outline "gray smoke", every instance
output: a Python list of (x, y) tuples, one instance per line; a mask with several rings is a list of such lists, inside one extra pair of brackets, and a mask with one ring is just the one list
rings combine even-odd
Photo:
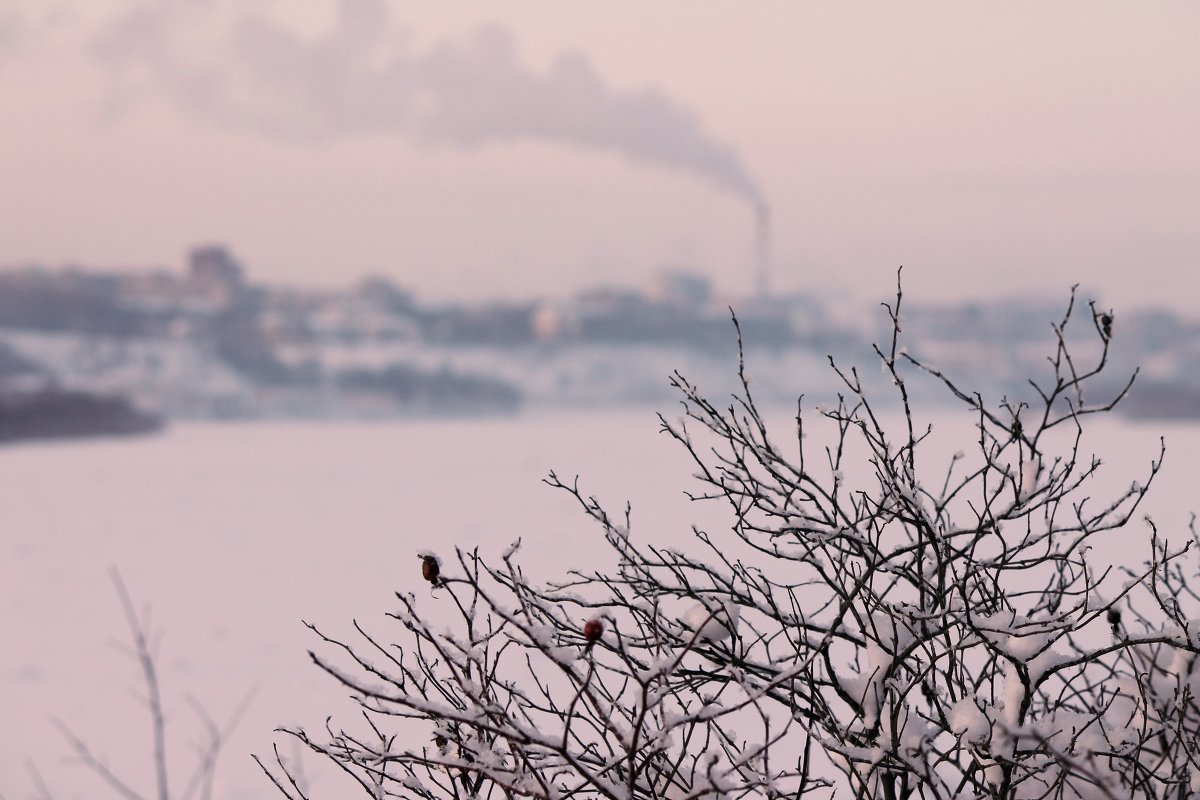
[(148, 2), (110, 24), (93, 43), (97, 58), (129, 79), (141, 81), (192, 111), (226, 125), (255, 128), (274, 135), (311, 141), (374, 134), (402, 135), (414, 141), (467, 148), (514, 140), (539, 140), (620, 153), (633, 161), (688, 171), (744, 197), (758, 210), (765, 206), (761, 192), (731, 148), (710, 138), (692, 113), (657, 90), (622, 91), (609, 88), (586, 57), (575, 52), (561, 56), (544, 75), (530, 71), (522, 64), (512, 35), (504, 28), (490, 27), (419, 54), (411, 51), (381, 0), (341, 0), (335, 25), (318, 39), (306, 39), (262, 17), (242, 13), (220, 23), (205, 40), (196, 33), (220, 16), (213, 0), (195, 0), (191, 3)]

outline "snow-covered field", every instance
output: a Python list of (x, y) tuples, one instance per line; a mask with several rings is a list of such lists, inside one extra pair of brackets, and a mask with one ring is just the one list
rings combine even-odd
[[(185, 699), (192, 694), (218, 721), (228, 715), (248, 691), (257, 694), (222, 758), (215, 797), (269, 798), (273, 793), (248, 755), (269, 753), (274, 726), (299, 723), (318, 726), (327, 713), (354, 713), (336, 686), (308, 662), (306, 650), (315, 643), (302, 618), (342, 633), (353, 618), (380, 625), (394, 590), (423, 590), (416, 552), (478, 546), (493, 558), (520, 535), (523, 561), (548, 575), (573, 566), (590, 566), (604, 553), (599, 537), (568, 496), (540, 484), (548, 470), (581, 475), (583, 486), (615, 508), (632, 499), (635, 536), (684, 545), (691, 521), (715, 527), (723, 517), (715, 503), (701, 508), (682, 497), (692, 471), (685, 453), (658, 430), (653, 411), (535, 413), (506, 419), (357, 424), (179, 424), (157, 438), (24, 445), (0, 449), (0, 720), (0, 796), (12, 800), (36, 796), (27, 763), (33, 761), (57, 798), (106, 796), (94, 778), (73, 761), (51, 718), (61, 718), (147, 794), (152, 774), (148, 717), (133, 694), (141, 691), (136, 665), (112, 645), (128, 640), (124, 620), (107, 574), (118, 566), (136, 600), (153, 606), (153, 625), (164, 633), (158, 650), (173, 748), (172, 781), (182, 787), (201, 731)], [(1196, 506), (1194, 468), (1200, 447), (1200, 428), (1133, 425), (1114, 419), (1099, 421), (1094, 447), (1105, 456), (1110, 486), (1140, 478), (1162, 432), (1168, 436), (1168, 463), (1148, 507), (1168, 536), (1186, 537), (1187, 511)], [(1145, 543), (1140, 526), (1113, 539), (1113, 553), (1140, 560)], [(967, 422), (956, 420), (938, 445), (950, 452), (970, 434)]]

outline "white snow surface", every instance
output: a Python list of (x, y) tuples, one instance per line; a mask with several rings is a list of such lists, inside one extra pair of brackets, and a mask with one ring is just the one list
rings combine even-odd
[(92, 795), (98, 784), (74, 762), (50, 718), (61, 718), (143, 791), (151, 795), (148, 715), (130, 694), (142, 691), (137, 665), (113, 646), (128, 642), (127, 629), (107, 571), (118, 566), (137, 605), (152, 607), (152, 625), (163, 632), (159, 652), (170, 742), (182, 757), (172, 761), (172, 779), (181, 790), (192, 769), (191, 746), (203, 738), (185, 698), (193, 694), (219, 722), (228, 717), (247, 692), (258, 691), (218, 768), (216, 797), (259, 798), (272, 795), (248, 753), (270, 754), (273, 728), (301, 723), (318, 730), (329, 712), (351, 724), (356, 713), (343, 692), (306, 657), (317, 641), (301, 622), (312, 621), (328, 633), (349, 636), (353, 618), (402, 642), (402, 632), (383, 615), (398, 608), (393, 591), (411, 592), (433, 607), (437, 596), (421, 578), (419, 553), (437, 552), (446, 572), (458, 568), (453, 549), (478, 547), (494, 563), (519, 535), (524, 544), (517, 556), (540, 580), (582, 564), (599, 566), (607, 556), (600, 529), (584, 517), (573, 499), (540, 483), (550, 468), (581, 476), (588, 490), (619, 508), (627, 497), (635, 502), (634, 524), (687, 535), (698, 510), (678, 494), (690, 470), (683, 452), (657, 433), (658, 419), (647, 409), (504, 419), (370, 424), (177, 424), (158, 437), (15, 445), (0, 449), (4, 533), (0, 540), (0, 602), (5, 638), (0, 657), (0, 796), (25, 797), (35, 793), (24, 762), (32, 758), (58, 797)]
[[(106, 570), (119, 566), (136, 604), (153, 608), (170, 743), (172, 783), (180, 790), (191, 772), (191, 746), (202, 738), (185, 696), (194, 695), (218, 721), (225, 719), (249, 690), (258, 692), (223, 754), (214, 796), (235, 800), (275, 796), (247, 754), (269, 755), (275, 726), (301, 724), (319, 731), (328, 713), (349, 723), (357, 716), (344, 691), (311, 664), (305, 652), (318, 644), (300, 620), (312, 621), (331, 634), (350, 636), (352, 618), (401, 642), (404, 634), (383, 615), (399, 608), (392, 592), (414, 592), (422, 603), (437, 597), (420, 576), (419, 552), (436, 549), (451, 570), (454, 547), (477, 547), (495, 563), (511, 541), (523, 539), (517, 559), (535, 580), (549, 579), (572, 567), (600, 567), (610, 557), (598, 527), (586, 520), (573, 499), (540, 483), (551, 467), (564, 476), (581, 475), (581, 486), (615, 511), (632, 499), (634, 535), (643, 540), (694, 551), (691, 522), (715, 532), (726, 518), (720, 504), (690, 504), (682, 494), (694, 469), (682, 449), (662, 435), (652, 409), (521, 415), (506, 419), (327, 424), (178, 424), (156, 438), (7, 445), (0, 452), (4, 528), (0, 540), (0, 601), (4, 635), (0, 656), (0, 795), (13, 799), (35, 795), (25, 764), (31, 758), (58, 797), (96, 796), (98, 782), (74, 762), (50, 719), (63, 719), (142, 792), (152, 795), (148, 716), (133, 696), (142, 690), (136, 665), (112, 645), (128, 641), (125, 623)], [(1172, 453), (1148, 502), (1164, 534), (1183, 543), (1191, 497), (1189, 453), (1200, 451), (1200, 428), (1134, 425), (1106, 420), (1097, 425), (1096, 448), (1119, 457), (1105, 476), (1120, 489), (1146, 465), (1164, 431)], [(312, 771), (314, 797), (335, 794), (340, 778)], [(973, 733), (980, 721), (964, 707), (955, 719)], [(1130, 538), (1109, 538), (1110, 553), (1129, 554)], [(780, 412), (777, 439), (787, 439), (787, 410)], [(963, 441), (947, 436), (945, 458)]]

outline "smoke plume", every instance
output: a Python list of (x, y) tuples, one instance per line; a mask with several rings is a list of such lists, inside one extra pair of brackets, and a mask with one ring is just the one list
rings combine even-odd
[(463, 39), (444, 42), (423, 53), (414, 53), (380, 0), (340, 0), (335, 24), (319, 38), (305, 38), (268, 19), (243, 11), (230, 18), (211, 0), (188, 3), (147, 2), (111, 23), (94, 41), (94, 54), (141, 91), (148, 87), (197, 114), (229, 126), (251, 127), (273, 135), (303, 140), (324, 140), (380, 133), (401, 136), (421, 143), (468, 148), (515, 140), (538, 140), (619, 153), (632, 161), (690, 172), (745, 198), (758, 210), (764, 207), (762, 194), (731, 147), (709, 138), (692, 112), (653, 88), (629, 92), (609, 87), (585, 55), (565, 53), (543, 74), (523, 66), (512, 35), (505, 29), (488, 26)]

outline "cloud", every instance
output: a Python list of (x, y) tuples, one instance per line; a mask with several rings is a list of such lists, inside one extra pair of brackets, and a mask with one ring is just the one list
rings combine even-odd
[(710, 137), (692, 112), (658, 90), (627, 91), (611, 88), (584, 54), (565, 53), (544, 73), (533, 72), (522, 63), (513, 34), (501, 27), (486, 27), (460, 39), (442, 42), (422, 54), (413, 52), (380, 0), (341, 0), (334, 25), (317, 38), (307, 38), (262, 16), (242, 12), (229, 16), (212, 0), (189, 3), (145, 3), (110, 23), (96, 37), (92, 50), (98, 60), (124, 79), (137, 81), (197, 115), (230, 126), (254, 129), (275, 136), (314, 142), (383, 133), (430, 145), (472, 148), (519, 140), (544, 141), (622, 154), (631, 161), (690, 172), (763, 207), (762, 193), (733, 148)]

